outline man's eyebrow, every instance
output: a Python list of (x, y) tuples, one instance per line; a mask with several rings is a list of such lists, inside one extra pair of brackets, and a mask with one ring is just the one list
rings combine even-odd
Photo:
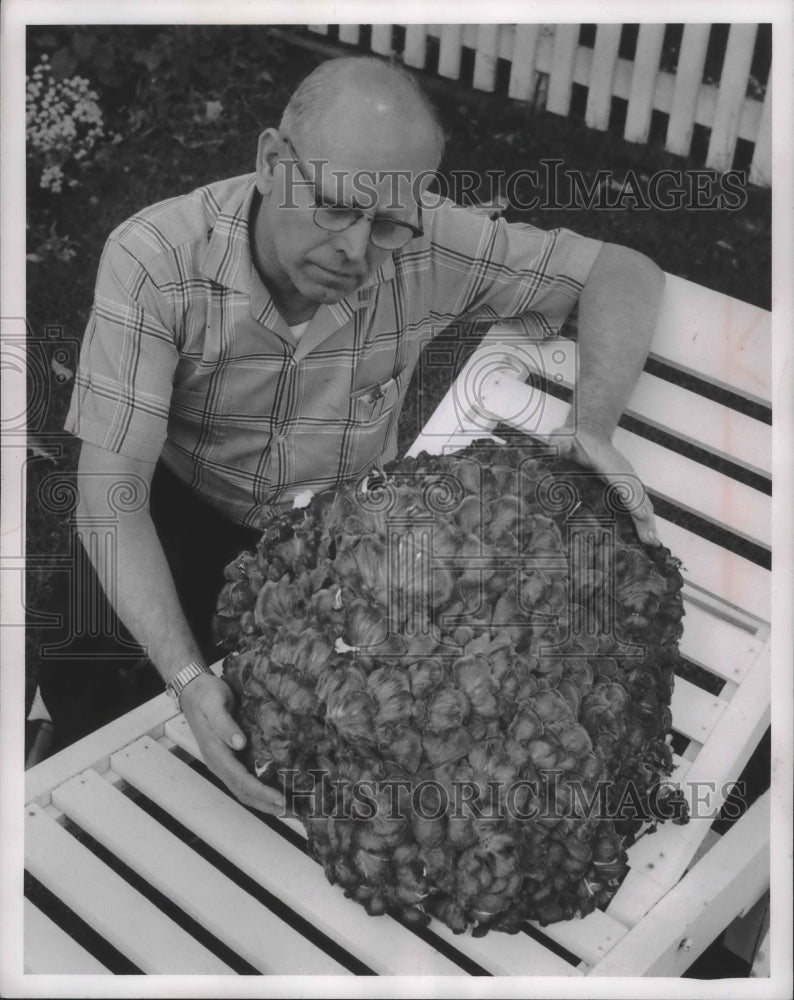
[[(371, 209), (358, 199), (353, 198), (351, 203), (340, 201), (334, 196), (330, 196), (315, 184), (315, 189), (316, 199), (322, 202), (324, 206), (345, 209), (357, 209), (367, 212)], [(397, 222), (406, 222), (393, 210), (385, 209), (374, 214), (376, 218), (386, 219)]]
[[(312, 186), (314, 190), (315, 202), (322, 202), (323, 206), (350, 210), (352, 209), (367, 212), (370, 208), (354, 197), (351, 203), (347, 203), (338, 199), (335, 194), (330, 195), (321, 187), (322, 180), (318, 181), (316, 174), (316, 161), (309, 160), (314, 175), (311, 179), (305, 178)], [(405, 224), (406, 220), (401, 218), (394, 209), (387, 209), (375, 213), (375, 217)], [(340, 190), (337, 184), (336, 191)]]

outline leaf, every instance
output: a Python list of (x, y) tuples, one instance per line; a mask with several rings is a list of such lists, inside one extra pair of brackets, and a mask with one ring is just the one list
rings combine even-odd
[(64, 47), (55, 52), (49, 62), (50, 68), (53, 77), (57, 80), (61, 80), (73, 75), (77, 67), (77, 58), (71, 49)]
[(94, 49), (94, 62), (98, 70), (110, 70), (115, 67), (116, 63), (115, 53), (112, 45), (104, 41)]
[(145, 66), (149, 72), (155, 72), (162, 62), (163, 56), (163, 52), (153, 49), (137, 49), (133, 56), (133, 61)]
[(44, 49), (52, 49), (56, 48), (58, 44), (58, 40), (54, 33), (49, 32), (42, 35), (38, 35), (34, 40), (34, 44), (38, 47)]
[(99, 68), (97, 72), (97, 79), (105, 86), (114, 88), (122, 86), (123, 81), (122, 76), (114, 66), (110, 68)]
[(220, 118), (223, 111), (223, 106), (222, 102), (215, 100), (205, 102), (205, 115), (206, 121), (211, 122), (217, 121)]
[(26, 255), (26, 260), (33, 263), (41, 263), (43, 259), (39, 254), (34, 253), (30, 253)]
[(82, 60), (91, 58), (96, 41), (95, 36), (88, 34), (82, 34), (76, 31), (72, 37), (72, 46), (78, 58)]

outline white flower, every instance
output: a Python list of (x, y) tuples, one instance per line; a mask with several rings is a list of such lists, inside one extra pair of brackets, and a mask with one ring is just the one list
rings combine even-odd
[[(26, 82), (26, 118), (29, 158), (41, 165), (40, 187), (56, 193), (61, 191), (64, 178), (64, 167), (69, 161), (83, 162), (105, 134), (103, 116), (96, 92), (90, 89), (88, 80), (78, 76), (56, 82), (49, 72), (48, 59), (43, 55)], [(77, 181), (69, 181), (71, 187)]]

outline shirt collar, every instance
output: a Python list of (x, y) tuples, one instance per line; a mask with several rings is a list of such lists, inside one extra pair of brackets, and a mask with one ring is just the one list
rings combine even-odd
[[(201, 264), (201, 271), (213, 281), (248, 295), (252, 293), (253, 265), (250, 251), (249, 220), (251, 205), (256, 189), (255, 183), (256, 175), (251, 174), (241, 178), (243, 182), (223, 204), (215, 220)], [(345, 303), (354, 311), (367, 301), (371, 287), (393, 279), (395, 274), (394, 260), (391, 255), (383, 264), (368, 277), (362, 285), (347, 296), (338, 305)]]

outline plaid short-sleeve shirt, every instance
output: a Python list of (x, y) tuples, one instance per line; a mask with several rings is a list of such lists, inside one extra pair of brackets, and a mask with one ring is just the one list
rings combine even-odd
[(452, 322), (519, 318), (529, 336), (541, 338), (557, 332), (575, 303), (602, 244), (562, 229), (546, 232), (528, 226), (495, 221), (446, 202), (424, 212), (425, 234), (394, 253), (362, 286), (334, 305), (321, 304), (298, 342), (280, 315), (250, 259), (248, 220), (255, 187), (253, 174), (221, 181), (145, 209), (115, 229), (103, 250), (92, 311), (84, 339), (66, 429), (99, 447), (145, 461), (163, 460), (183, 481), (235, 521), (257, 528), (271, 512), (307, 489), (317, 493), (396, 456), (396, 419), (423, 346)]

